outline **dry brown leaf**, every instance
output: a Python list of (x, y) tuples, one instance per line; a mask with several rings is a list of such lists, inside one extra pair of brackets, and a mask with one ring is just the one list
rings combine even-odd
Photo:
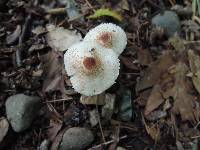
[(153, 123), (149, 125), (147, 125), (147, 123), (145, 121), (144, 117), (142, 117), (143, 122), (145, 126), (147, 132), (153, 140), (158, 141), (160, 140), (161, 136), (160, 129), (158, 125), (159, 124), (153, 124)]
[(145, 106), (147, 102), (147, 100), (151, 93), (152, 89), (147, 89), (145, 90), (140, 92), (139, 95), (136, 100), (139, 105), (141, 106)]
[[(176, 114), (180, 114), (182, 119), (183, 120), (187, 120), (198, 121), (199, 118), (200, 117), (194, 114), (198, 114), (199, 110), (198, 110), (196, 105), (195, 102), (196, 97), (190, 94), (191, 89), (188, 84), (189, 82), (187, 79), (186, 75), (188, 71), (188, 68), (186, 64), (182, 62), (178, 62), (173, 68), (171, 72), (174, 76), (174, 85), (170, 86), (166, 86), (164, 90), (164, 88), (161, 89), (163, 90), (162, 93), (165, 98), (173, 97), (174, 101), (173, 112)], [(165, 86), (164, 84), (161, 86)]]
[(62, 127), (62, 123), (53, 121), (54, 120), (50, 120), (50, 128), (48, 130), (48, 136), (51, 141), (53, 141), (57, 135), (59, 131), (60, 131)]
[(65, 129), (61, 130), (57, 136), (56, 136), (52, 142), (52, 144), (50, 150), (58, 150), (60, 143), (62, 139), (63, 135), (67, 129), (66, 127)]
[(19, 25), (18, 24), (15, 30), (12, 34), (7, 35), (6, 39), (6, 43), (9, 45), (14, 43), (18, 40), (21, 33), (21, 26)]
[(116, 10), (118, 7), (119, 12), (120, 10), (120, 9), (129, 11), (129, 4), (127, 0), (121, 0), (117, 5), (117, 6)]
[(138, 66), (137, 68), (136, 64), (134, 64), (135, 58), (134, 58), (130, 56), (121, 56), (120, 59), (122, 62), (123, 65), (124, 63), (125, 67), (127, 67), (129, 69), (134, 70), (138, 70)]
[(189, 50), (188, 53), (189, 62), (190, 68), (193, 74), (192, 79), (194, 85), (196, 89), (199, 93), (200, 95), (200, 57), (196, 54), (193, 52), (195, 51)]
[(146, 116), (147, 115), (157, 108), (158, 106), (164, 102), (164, 100), (161, 93), (159, 92), (161, 92), (160, 85), (154, 85), (154, 86), (149, 97), (147, 101), (147, 103), (145, 107), (144, 115)]
[(167, 112), (166, 111), (156, 110), (152, 112), (146, 116), (144, 117), (148, 120), (151, 121), (155, 121), (159, 119), (167, 116)]
[(145, 72), (144, 75), (140, 81), (139, 80), (136, 86), (136, 91), (138, 92), (145, 89), (149, 88), (156, 84), (159, 80), (162, 74), (166, 72), (168, 68), (174, 64), (176, 62), (173, 59), (172, 52), (167, 52), (165, 53), (156, 61), (151, 64), (150, 65)]
[(65, 90), (64, 83), (64, 72), (63, 59), (63, 55), (61, 53), (53, 51), (51, 51), (41, 59), (44, 65), (43, 68), (44, 68), (43, 71), (44, 78), (43, 87), (43, 92), (57, 91), (58, 90), (62, 92)]
[(66, 29), (65, 29), (62, 27), (56, 27), (53, 25), (48, 25), (46, 30), (50, 32), (46, 35), (47, 41), (50, 47), (57, 51), (62, 51), (66, 50), (72, 45), (81, 41), (82, 39), (81, 35), (75, 31), (70, 30)]
[(139, 65), (140, 64), (144, 66), (147, 66), (152, 63), (152, 58), (151, 54), (148, 49), (139, 49), (137, 53)]

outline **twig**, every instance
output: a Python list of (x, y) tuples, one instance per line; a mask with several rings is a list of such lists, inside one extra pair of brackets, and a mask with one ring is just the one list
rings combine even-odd
[(85, 0), (85, 1), (90, 8), (91, 9), (92, 9), (94, 13), (95, 11), (95, 9), (94, 8), (88, 0)]
[(74, 98), (66, 98), (64, 99), (59, 99), (47, 101), (43, 102), (46, 103), (50, 103), (55, 102), (59, 102), (71, 100)]
[[(97, 113), (97, 117), (100, 129), (102, 136), (104, 143), (105, 141), (105, 137), (104, 136), (102, 127), (99, 114), (98, 110), (97, 101), (96, 102), (96, 107)], [(98, 100), (98, 99), (97, 98), (97, 100)]]
[(197, 129), (197, 128), (200, 124), (200, 121), (199, 121), (194, 128)]
[(196, 135), (198, 136), (189, 137), (193, 139), (200, 138), (200, 135)]
[(25, 21), (25, 24), (23, 26), (22, 32), (19, 38), (19, 42), (18, 45), (19, 47), (16, 51), (16, 59), (17, 67), (21, 67), (22, 66), (21, 57), (21, 53), (23, 49), (22, 46), (25, 39), (25, 36), (29, 25), (31, 21), (32, 16), (33, 15), (29, 14)]
[(197, 22), (199, 25), (200, 23), (200, 18), (196, 16), (193, 16), (193, 20)]
[(53, 15), (62, 14), (66, 14), (66, 8), (54, 8), (49, 10), (48, 9), (47, 13)]
[[(95, 146), (87, 150), (92, 150), (102, 147), (100, 146), (104, 146), (112, 143), (116, 140), (113, 139), (113, 140), (108, 141), (101, 144)], [(118, 139), (121, 140), (127, 138), (127, 135), (123, 136)]]

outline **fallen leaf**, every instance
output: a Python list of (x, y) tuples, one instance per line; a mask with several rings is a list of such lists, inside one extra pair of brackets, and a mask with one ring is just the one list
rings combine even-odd
[(62, 127), (62, 123), (58, 122), (53, 121), (55, 120), (50, 120), (50, 127), (48, 129), (48, 136), (51, 141), (53, 141), (57, 135), (59, 131), (60, 131)]
[(66, 127), (65, 129), (61, 130), (58, 134), (54, 139), (52, 142), (50, 150), (58, 150), (60, 143), (62, 139), (63, 135), (67, 129)]
[(200, 95), (200, 57), (196, 54), (193, 52), (195, 51), (189, 50), (188, 53), (189, 62), (190, 68), (193, 74), (192, 77), (192, 79), (194, 86), (199, 93)]
[(89, 16), (88, 18), (91, 19), (96, 19), (103, 16), (107, 16), (117, 19), (118, 21), (122, 21), (123, 19), (123, 17), (117, 12), (113, 10), (106, 8), (101, 8), (97, 10), (96, 10), (94, 14)]
[(64, 84), (64, 72), (63, 59), (63, 55), (61, 53), (53, 51), (50, 51), (50, 52), (43, 57), (42, 56), (43, 68), (43, 76), (45, 77), (44, 80), (43, 85), (43, 89), (42, 87), (43, 92), (57, 91), (58, 90), (64, 93), (65, 89)]
[(7, 135), (9, 128), (9, 124), (6, 118), (2, 117), (1, 119), (0, 117), (0, 145), (1, 143), (6, 135)]
[(139, 49), (137, 52), (138, 60), (139, 64), (144, 65), (142, 66), (147, 66), (152, 63), (152, 57), (148, 49)]
[(120, 56), (120, 61), (121, 59), (122, 64), (124, 64), (126, 68), (127, 67), (129, 69), (134, 70), (138, 70), (138, 68), (134, 62), (135, 60), (136, 59), (130, 56)]
[(167, 112), (166, 111), (156, 110), (154, 111), (149, 114), (145, 116), (146, 119), (150, 121), (155, 121), (159, 119), (167, 116)]
[(154, 85), (154, 86), (149, 97), (148, 98), (145, 108), (144, 115), (146, 116), (161, 105), (164, 101), (163, 97), (162, 96), (161, 89), (160, 85)]
[(37, 51), (43, 50), (45, 47), (45, 45), (43, 44), (33, 44), (35, 45), (31, 45), (31, 46), (28, 50), (29, 54), (30, 53)]
[(36, 36), (43, 34), (47, 32), (45, 28), (41, 26), (39, 26), (35, 27), (32, 31), (32, 33), (38, 35)]
[(127, 0), (122, 0), (117, 4), (117, 8), (121, 8), (121, 9), (129, 11), (129, 4)]
[(144, 117), (142, 117), (143, 122), (145, 126), (147, 132), (153, 140), (158, 141), (160, 140), (161, 136), (160, 129), (158, 125), (159, 124), (154, 124), (152, 123), (148, 125), (147, 124), (144, 119)]
[(169, 38), (169, 43), (174, 47), (177, 52), (183, 52), (185, 49), (185, 45), (184, 44), (185, 40), (180, 38), (181, 37), (175, 36)]
[(147, 89), (143, 91), (140, 92), (136, 100), (139, 105), (143, 107), (146, 105), (149, 95), (150, 96), (152, 89), (148, 88), (150, 89)]
[(6, 38), (6, 43), (9, 45), (14, 43), (18, 40), (21, 33), (21, 26), (19, 25), (18, 24), (15, 30), (12, 34), (9, 34)]
[(57, 51), (64, 51), (66, 50), (71, 46), (76, 43), (80, 42), (82, 39), (81, 35), (74, 30), (74, 31), (66, 29), (65, 29), (62, 27), (56, 27), (53, 25), (49, 25), (46, 27), (48, 32), (46, 36), (47, 42), (49, 46), (53, 49)]
[(149, 65), (141, 79), (141, 80), (138, 81), (136, 85), (136, 91), (138, 92), (140, 91), (151, 87), (157, 83), (163, 73), (165, 73), (167, 69), (175, 63), (175, 60), (173, 58), (172, 52), (167, 51), (169, 52), (164, 53), (159, 59)]
[(178, 115), (179, 114), (180, 114), (183, 121), (187, 120), (198, 121), (199, 119), (199, 111), (200, 111), (195, 102), (196, 97), (195, 96), (190, 94), (191, 93), (191, 89), (189, 86), (188, 82), (186, 75), (189, 69), (186, 64), (182, 62), (178, 62), (172, 69), (173, 70), (172, 73), (174, 76), (174, 84), (166, 88), (162, 88), (163, 92), (162, 90), (163, 97), (167, 98), (172, 97), (173, 97), (174, 101), (174, 105), (172, 109), (173, 112)]

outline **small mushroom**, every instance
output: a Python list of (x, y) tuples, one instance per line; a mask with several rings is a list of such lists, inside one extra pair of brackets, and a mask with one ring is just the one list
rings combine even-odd
[(95, 41), (104, 47), (113, 49), (115, 53), (119, 56), (123, 51), (125, 48), (127, 43), (127, 39), (126, 34), (122, 28), (112, 23), (102, 23), (89, 31), (86, 35), (84, 39), (84, 41)]
[(70, 80), (74, 89), (78, 92), (84, 95), (89, 96), (100, 94), (113, 85), (119, 74), (120, 65), (118, 57), (115, 52), (110, 49), (103, 47), (97, 43), (95, 42), (88, 42), (84, 41), (74, 45), (70, 47), (64, 55), (64, 59), (65, 69), (68, 75), (69, 77), (70, 75)]

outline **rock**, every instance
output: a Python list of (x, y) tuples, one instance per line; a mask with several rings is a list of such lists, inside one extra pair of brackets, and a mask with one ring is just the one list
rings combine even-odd
[(48, 150), (49, 149), (50, 141), (48, 139), (44, 139), (46, 140), (42, 141), (41, 146), (40, 144), (39, 150)]
[(89, 120), (92, 127), (96, 126), (98, 123), (98, 116), (99, 118), (97, 109), (95, 109), (90, 111), (89, 112)]
[(106, 94), (105, 100), (106, 104), (102, 107), (102, 118), (103, 116), (106, 120), (110, 120), (114, 112), (115, 98), (117, 97), (113, 94), (108, 94), (110, 93)]
[(94, 137), (91, 131), (88, 129), (78, 127), (74, 127), (72, 128), (71, 128), (65, 131), (65, 134), (64, 132), (63, 137), (60, 144), (59, 149), (60, 150), (81, 150), (86, 148), (91, 144), (94, 139)]
[(153, 17), (152, 20), (152, 24), (158, 27), (164, 28), (165, 32), (165, 34), (169, 37), (173, 36), (176, 33), (180, 34), (181, 28), (180, 22), (179, 18), (175, 12), (171, 11), (165, 11), (162, 13), (160, 13)]
[(6, 102), (6, 111), (7, 117), (14, 131), (19, 132), (23, 131), (28, 128), (31, 124), (38, 111), (40, 107), (40, 98), (35, 96), (27, 96), (23, 94), (18, 94), (9, 97)]
[(119, 146), (118, 145), (117, 150), (127, 150), (125, 148)]
[(132, 104), (131, 100), (132, 102), (131, 96), (131, 92), (130, 90), (126, 90), (123, 95), (121, 102), (119, 106), (119, 112), (118, 117), (123, 121), (131, 121), (132, 117)]

